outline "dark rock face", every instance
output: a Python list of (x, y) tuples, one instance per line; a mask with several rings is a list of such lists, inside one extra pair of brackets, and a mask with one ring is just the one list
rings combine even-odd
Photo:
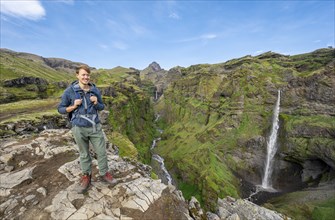
[(68, 121), (66, 117), (67, 116), (62, 115), (46, 116), (48, 115), (44, 116), (39, 120), (35, 121), (23, 120), (15, 122), (11, 122), (0, 124), (0, 137), (14, 136), (18, 135), (22, 135), (34, 133), (42, 131), (46, 129), (56, 129), (65, 128), (69, 127)]
[(52, 68), (58, 70), (62, 70), (71, 73), (75, 73), (76, 67), (83, 64), (84, 63), (74, 62), (68, 60), (57, 58), (43, 58), (43, 60), (45, 63), (47, 65)]
[(326, 67), (324, 71), (319, 74), (315, 74), (309, 77), (298, 77), (293, 79), (288, 82), (288, 87), (291, 95), (295, 95), (301, 98), (303, 98), (309, 101), (312, 101), (324, 104), (328, 104), (335, 103), (335, 90), (334, 92), (335, 85), (335, 81), (334, 68), (335, 62), (333, 62)]
[(154, 62), (148, 66), (148, 67), (141, 71), (140, 72), (140, 76), (141, 80), (144, 80), (149, 81), (154, 84), (154, 91), (153, 96), (156, 101), (163, 93), (166, 88), (173, 82), (177, 80), (181, 77), (181, 69), (182, 68), (178, 67), (173, 68), (168, 71), (161, 68), (158, 63)]
[(109, 87), (102, 89), (102, 95), (106, 96), (117, 97), (117, 92), (115, 88), (113, 87)]
[(8, 80), (4, 81), (4, 86), (7, 87), (20, 87), (25, 86), (31, 84), (40, 85), (48, 85), (48, 82), (45, 80), (41, 78), (31, 77), (20, 77), (22, 78), (11, 79), (13, 80)]
[(69, 83), (65, 82), (58, 82), (56, 83), (57, 87), (64, 89), (68, 87), (69, 85)]
[(155, 72), (161, 71), (162, 70), (160, 66), (157, 62), (153, 62), (149, 65), (149, 69), (150, 68)]

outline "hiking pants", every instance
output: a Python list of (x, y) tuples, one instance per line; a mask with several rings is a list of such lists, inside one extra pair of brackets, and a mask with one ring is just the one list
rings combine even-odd
[(96, 127), (96, 131), (94, 132), (92, 127), (82, 127), (74, 126), (71, 128), (75, 141), (79, 148), (80, 159), (80, 163), (83, 174), (91, 174), (92, 159), (89, 150), (89, 141), (93, 146), (94, 150), (97, 155), (98, 166), (100, 175), (104, 175), (108, 171), (108, 167), (106, 151), (106, 145), (103, 133), (101, 124), (99, 123)]

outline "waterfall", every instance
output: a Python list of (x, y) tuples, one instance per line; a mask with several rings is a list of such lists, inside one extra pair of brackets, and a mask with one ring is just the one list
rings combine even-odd
[(166, 179), (168, 184), (172, 184), (172, 178), (168, 171), (167, 170), (164, 163), (164, 159), (158, 155), (157, 154), (153, 154), (155, 155), (152, 155), (152, 159), (157, 160), (160, 165), (160, 167), (164, 174), (164, 176)]
[(157, 141), (160, 141), (162, 139), (160, 138), (156, 138), (158, 139), (154, 139), (150, 148), (150, 150), (152, 150), (156, 147), (157, 143)]
[[(154, 160), (158, 162), (159, 164), (159, 168), (158, 172), (156, 172), (157, 170), (156, 166), (154, 167), (153, 168), (163, 182), (163, 183), (172, 184), (172, 178), (168, 171), (167, 170), (164, 163), (164, 159), (160, 156), (157, 154), (153, 154), (153, 151), (157, 144), (161, 139), (160, 137), (155, 139), (154, 139), (150, 148), (152, 155), (152, 160)], [(157, 113), (154, 121), (157, 122), (160, 117), (159, 113), (158, 115)], [(164, 131), (158, 128), (156, 129), (162, 134), (163, 132)], [(157, 90), (156, 93), (157, 95)]]
[(277, 149), (277, 143), (276, 145), (277, 138), (277, 134), (279, 127), (279, 121), (280, 101), (280, 90), (278, 90), (278, 96), (276, 104), (274, 110), (271, 133), (269, 139), (267, 143), (267, 155), (265, 167), (264, 174), (262, 182), (262, 187), (266, 189), (271, 188), (272, 188), (271, 180), (271, 176), (273, 169), (273, 159), (276, 153)]

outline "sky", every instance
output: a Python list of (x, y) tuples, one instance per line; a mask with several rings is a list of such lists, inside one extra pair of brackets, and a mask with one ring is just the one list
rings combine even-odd
[(320, 48), (334, 47), (335, 9), (335, 4), (333, 0), (307, 1), (309, 0), (261, 1), (190, 1), (149, 1), (67, 0), (0, 0), (1, 22), (1, 30), (0, 47), (20, 52), (32, 53), (40, 56), (62, 58), (77, 62), (83, 62), (92, 67), (110, 69), (117, 66), (130, 67), (142, 70), (154, 61), (167, 70), (176, 66), (186, 67), (198, 64), (214, 64), (249, 55), (255, 56), (268, 51), (289, 55), (308, 53)]

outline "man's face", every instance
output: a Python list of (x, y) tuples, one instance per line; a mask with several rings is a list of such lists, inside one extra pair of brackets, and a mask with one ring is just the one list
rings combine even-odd
[(86, 70), (82, 69), (80, 69), (77, 75), (76, 75), (78, 79), (81, 84), (86, 85), (88, 84), (90, 79), (90, 75)]

